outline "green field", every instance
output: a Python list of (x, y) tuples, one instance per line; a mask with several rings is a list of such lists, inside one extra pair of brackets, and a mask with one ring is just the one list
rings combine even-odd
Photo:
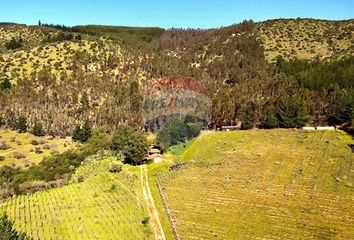
[(14, 220), (16, 229), (27, 234), (26, 235), (34, 239), (154, 239), (149, 224), (145, 225), (142, 222), (146, 216), (139, 175), (125, 169), (121, 172), (116, 174), (109, 172), (110, 165), (116, 158), (106, 158), (101, 160), (97, 159), (88, 162), (77, 170), (70, 185), (62, 188), (41, 192), (31, 195), (26, 196), (22, 195), (0, 204), (0, 212), (6, 212), (12, 220)]
[(17, 168), (28, 167), (34, 164), (37, 164), (42, 161), (44, 157), (48, 157), (56, 153), (61, 153), (65, 151), (75, 147), (75, 145), (70, 138), (65, 139), (48, 137), (37, 137), (32, 135), (28, 133), (19, 133), (14, 131), (6, 130), (0, 130), (0, 146), (6, 145), (5, 149), (0, 149), (0, 155), (4, 159), (0, 163), (0, 167), (6, 165)]
[(294, 130), (277, 130), (265, 131), (253, 130), (224, 133), (213, 133), (202, 136), (189, 147), (178, 161), (190, 163), (174, 171), (170, 171), (162, 176), (159, 181), (178, 233), (181, 239), (354, 239), (354, 155), (348, 145), (354, 142), (349, 135), (338, 132), (306, 132)]

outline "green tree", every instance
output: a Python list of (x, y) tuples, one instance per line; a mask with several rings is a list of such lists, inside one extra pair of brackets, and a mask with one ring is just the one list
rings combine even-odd
[(86, 120), (82, 128), (81, 137), (81, 142), (85, 142), (91, 137), (92, 131), (91, 122), (90, 124), (89, 120)]
[(157, 136), (157, 142), (162, 149), (166, 149), (174, 145), (185, 142), (188, 138), (188, 129), (187, 124), (182, 121), (182, 120), (177, 119), (173, 119), (169, 121), (158, 131)]
[(297, 128), (305, 126), (308, 122), (309, 118), (306, 105), (304, 101), (298, 96), (293, 96), (287, 100), (280, 108), (277, 114), (277, 118), (279, 122), (279, 126), (285, 128)]
[(149, 149), (149, 145), (147, 140), (143, 133), (133, 128), (126, 125), (120, 125), (116, 131), (113, 135), (111, 149), (117, 151), (124, 155), (126, 162), (134, 165), (139, 164), (146, 158)]
[(23, 116), (21, 116), (17, 119), (16, 124), (16, 130), (17, 130), (21, 133), (23, 133), (27, 131), (27, 121), (25, 117)]
[(32, 131), (33, 135), (38, 136), (44, 136), (45, 134), (44, 130), (43, 129), (43, 125), (41, 123), (37, 122), (36, 121), (33, 127), (33, 130)]
[(91, 136), (92, 132), (92, 128), (90, 122), (87, 120), (86, 120), (82, 127), (80, 125), (76, 125), (73, 131), (72, 135), (72, 139), (76, 141), (79, 141), (83, 143), (87, 141)]
[(75, 141), (80, 141), (81, 137), (81, 131), (82, 133), (81, 127), (80, 125), (76, 125), (73, 131), (72, 135), (72, 139)]
[(5, 214), (0, 217), (0, 240), (17, 240), (26, 239), (26, 235), (22, 233), (18, 233), (14, 227), (14, 226), (13, 222), (9, 220), (8, 216)]

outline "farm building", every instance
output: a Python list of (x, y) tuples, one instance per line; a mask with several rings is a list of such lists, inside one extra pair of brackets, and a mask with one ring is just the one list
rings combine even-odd
[(149, 150), (149, 154), (147, 158), (148, 163), (149, 162), (158, 163), (163, 161), (161, 154), (161, 150), (156, 148), (153, 148)]

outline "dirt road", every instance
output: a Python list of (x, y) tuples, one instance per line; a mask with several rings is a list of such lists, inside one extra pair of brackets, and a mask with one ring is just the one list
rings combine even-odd
[(152, 227), (156, 240), (166, 240), (165, 236), (159, 217), (158, 213), (155, 207), (154, 201), (150, 190), (149, 181), (148, 183), (147, 169), (145, 165), (141, 165), (141, 181), (144, 197), (145, 203), (146, 201), (147, 211), (148, 212), (150, 219), (150, 223)]

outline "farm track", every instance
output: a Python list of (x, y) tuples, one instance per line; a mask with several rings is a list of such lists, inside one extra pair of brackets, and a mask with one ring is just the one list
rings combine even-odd
[(149, 216), (150, 216), (150, 221), (155, 237), (156, 240), (165, 240), (166, 238), (159, 218), (157, 210), (155, 206), (153, 198), (151, 192), (148, 180), (147, 169), (145, 165), (144, 165), (142, 166), (141, 167), (141, 181), (144, 198)]

